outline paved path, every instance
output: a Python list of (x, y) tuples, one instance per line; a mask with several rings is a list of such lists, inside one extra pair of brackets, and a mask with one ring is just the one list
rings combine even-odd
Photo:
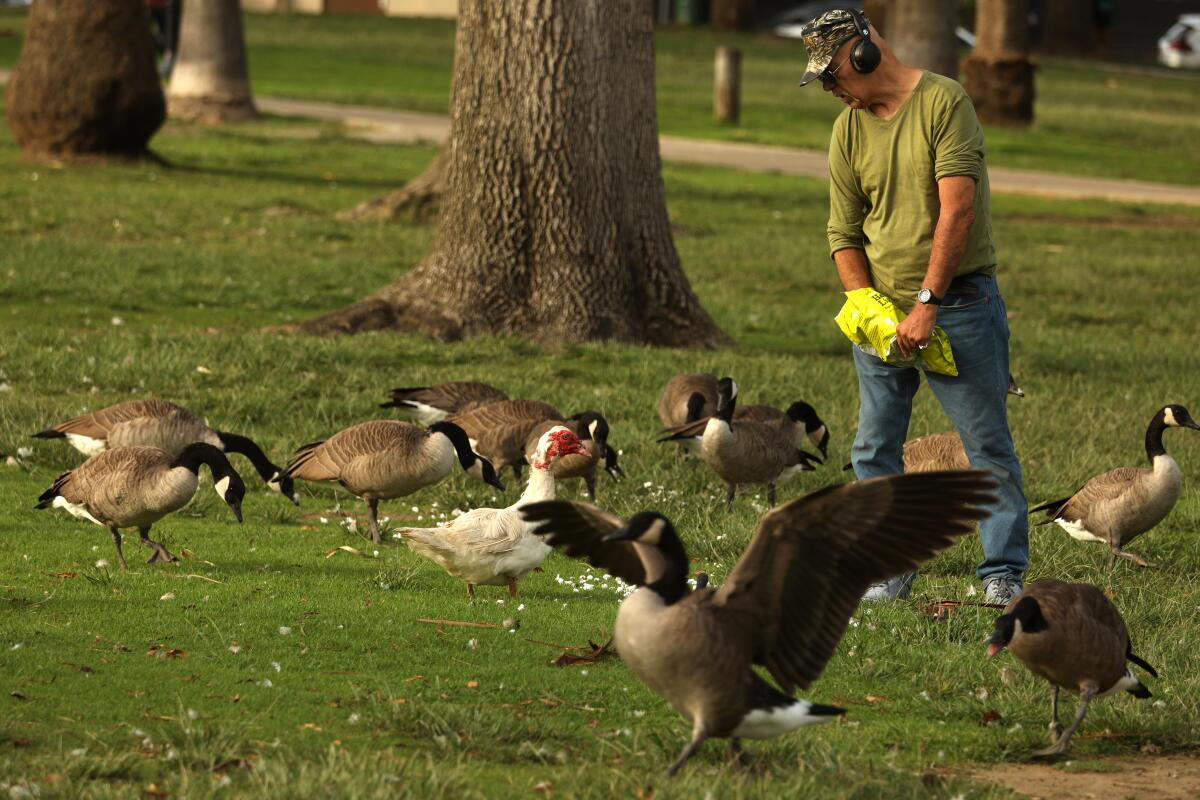
[[(991, 166), (989, 170), (991, 189), (996, 193), (1140, 203), (1200, 205), (1200, 187), (1075, 176)], [(260, 97), (255, 99), (260, 109), (269, 113), (333, 121), (347, 125), (353, 135), (374, 141), (393, 143), (431, 142), (438, 145), (448, 139), (449, 117), (372, 107)], [(664, 160), (722, 166), (749, 171), (821, 178), (828, 178), (825, 152), (784, 147), (701, 140), (664, 136), (660, 140)], [(10, 72), (0, 69), (0, 85), (7, 82)]]

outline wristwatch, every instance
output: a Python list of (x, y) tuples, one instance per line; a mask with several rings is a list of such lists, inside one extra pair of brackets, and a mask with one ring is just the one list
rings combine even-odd
[(918, 302), (930, 305), (939, 305), (942, 303), (942, 299), (937, 296), (928, 288), (921, 288), (917, 295)]

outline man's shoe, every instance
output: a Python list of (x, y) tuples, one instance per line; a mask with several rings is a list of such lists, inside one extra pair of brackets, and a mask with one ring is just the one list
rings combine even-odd
[(876, 601), (905, 599), (910, 595), (913, 582), (916, 576), (917, 572), (910, 572), (892, 578), (886, 581), (874, 584), (869, 588), (863, 596), (862, 601)]
[(1019, 578), (1010, 576), (991, 579), (984, 584), (984, 592), (986, 602), (995, 604), (1006, 605), (1023, 591), (1023, 581)]

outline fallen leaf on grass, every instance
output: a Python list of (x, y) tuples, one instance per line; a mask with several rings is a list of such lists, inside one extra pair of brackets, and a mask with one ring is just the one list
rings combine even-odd
[(471, 680), (466, 683), (467, 688), (477, 688), (480, 686), (480, 682), (477, 680)]
[(547, 781), (541, 781), (532, 787), (532, 791), (535, 793), (547, 795), (551, 793), (553, 788), (552, 784)]
[(298, 730), (303, 731), (309, 730), (318, 732), (322, 730), (321, 726), (314, 723), (309, 722), (298, 726)]
[(230, 770), (237, 769), (251, 770), (255, 767), (252, 762), (246, 759), (240, 758), (236, 758), (221, 763), (213, 767), (212, 771), (216, 773), (222, 773)]
[(552, 662), (552, 665), (561, 667), (594, 663), (611, 654), (610, 648), (612, 643), (610, 638), (604, 645), (597, 645), (589, 640), (590, 651), (580, 656), (569, 652), (564, 652)]
[(330, 558), (336, 555), (340, 552), (345, 552), (364, 558), (376, 558), (373, 554), (362, 551), (348, 545), (341, 545), (329, 551), (325, 554), (325, 558)]
[(231, 702), (236, 703), (240, 702), (241, 698), (240, 693), (236, 693), (230, 697)]
[(164, 645), (154, 645), (147, 651), (146, 655), (151, 657), (173, 659), (186, 657), (186, 653), (183, 649), (177, 648), (164, 649)]
[(865, 698), (866, 702), (873, 704), (881, 703), (887, 701), (887, 696), (867, 695)]
[(151, 783), (143, 790), (146, 795), (163, 798), (169, 797), (169, 793), (159, 787), (156, 783)]
[[(16, 748), (24, 748), (31, 747), (33, 743), (31, 739), (25, 739), (12, 739), (12, 745)], [(13, 797), (18, 796), (14, 794)]]
[(66, 571), (67, 572), (48, 573), (44, 573), (49, 576), (54, 577), (61, 579), (68, 579), (76, 577), (78, 573), (74, 572)]
[(18, 690), (15, 690), (10, 693), (10, 697), (19, 701), (22, 701), (26, 699), (26, 695)]
[(984, 726), (989, 726), (998, 722), (1002, 719), (1002, 715), (997, 711), (993, 709), (989, 709), (980, 716), (980, 724)]

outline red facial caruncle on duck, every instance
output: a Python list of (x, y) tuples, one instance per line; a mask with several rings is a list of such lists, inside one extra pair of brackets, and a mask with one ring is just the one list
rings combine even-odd
[(535, 456), (531, 466), (535, 469), (548, 469), (555, 458), (571, 454), (589, 455), (577, 436), (568, 430), (562, 429), (551, 431), (548, 435), (550, 441), (544, 454), (544, 461)]

